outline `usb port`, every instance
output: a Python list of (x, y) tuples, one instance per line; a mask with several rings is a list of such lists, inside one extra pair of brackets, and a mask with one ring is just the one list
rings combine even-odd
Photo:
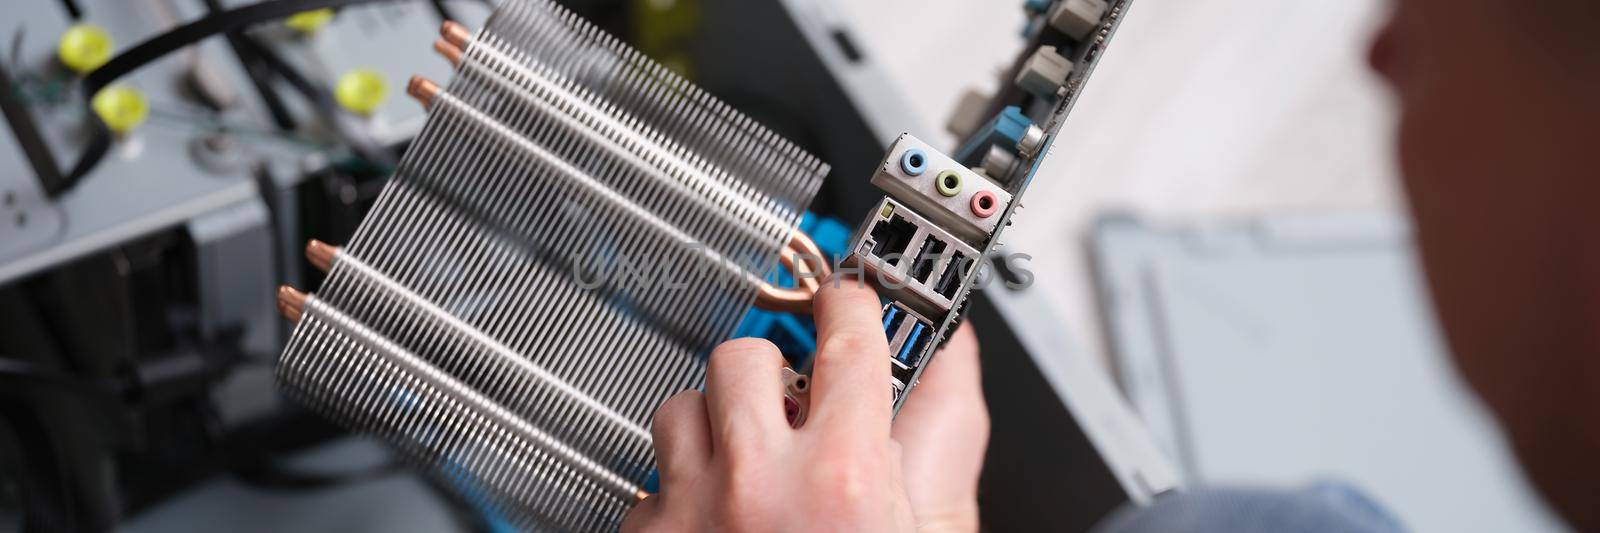
[(940, 255), (944, 253), (947, 246), (946, 243), (932, 236), (928, 236), (913, 259), (912, 274), (918, 283), (927, 283), (937, 264)]
[(895, 358), (907, 365), (914, 365), (913, 357), (920, 356), (921, 349), (926, 342), (928, 335), (928, 326), (920, 321), (912, 326), (913, 327)]
[(963, 271), (967, 266), (964, 261), (965, 257), (962, 253), (955, 251), (934, 289), (937, 293), (954, 302), (961, 280), (965, 273)]
[(887, 339), (891, 341), (899, 329), (901, 324), (907, 315), (897, 307), (892, 305), (887, 308), (883, 318), (883, 326)]
[(896, 360), (891, 360), (891, 369), (892, 377), (900, 383), (904, 385), (910, 384), (912, 377), (914, 373), (914, 369)]

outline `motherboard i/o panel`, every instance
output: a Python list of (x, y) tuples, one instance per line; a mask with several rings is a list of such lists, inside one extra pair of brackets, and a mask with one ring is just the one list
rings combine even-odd
[(977, 250), (899, 202), (885, 197), (869, 221), (866, 233), (860, 237), (851, 257), (881, 289), (893, 294), (908, 305), (935, 315), (950, 310), (957, 300), (959, 284), (979, 256)]
[(996, 229), (1001, 213), (1011, 200), (1012, 194), (983, 175), (960, 164), (913, 136), (907, 134), (901, 136), (891, 147), (885, 161), (872, 177), (871, 182), (937, 222), (941, 226), (974, 246), (979, 245)]
[(888, 194), (855, 230), (844, 265), (858, 268), (884, 299), (883, 324), (889, 348), (896, 413), (937, 349), (959, 325), (968, 295), (978, 284), (1002, 234), (1022, 204), (1021, 199), (1132, 0), (1028, 0), (1028, 45), (1010, 68), (1007, 79), (1012, 81), (986, 102), (979, 98), (957, 116), (992, 117), (978, 124), (950, 126), (964, 142), (949, 156), (911, 135), (902, 135), (894, 142), (870, 181)]

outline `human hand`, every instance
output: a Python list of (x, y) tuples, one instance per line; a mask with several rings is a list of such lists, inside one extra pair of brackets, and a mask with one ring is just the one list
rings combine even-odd
[(984, 461), (990, 426), (990, 422), (981, 386), (978, 341), (969, 322), (958, 329), (924, 372), (894, 421), (892, 436), (902, 446), (902, 472), (919, 532), (973, 532), (979, 529), (977, 499), (978, 480)]
[[(676, 395), (658, 410), (653, 427), (662, 491), (640, 503), (623, 523), (623, 531), (666, 531), (810, 529), (859, 531), (976, 530), (976, 481), (987, 436), (987, 417), (978, 386), (975, 338), (964, 327), (930, 367), (912, 398), (927, 393), (928, 399), (907, 402), (893, 436), (909, 441), (906, 454), (891, 436), (888, 351), (881, 327), (881, 305), (872, 290), (849, 281), (825, 285), (816, 302), (819, 346), (811, 379), (810, 408), (803, 428), (789, 428), (782, 411), (781, 355), (768, 341), (742, 338), (719, 346), (711, 356), (705, 395), (690, 390)], [(905, 477), (904, 466), (926, 470)], [(907, 488), (907, 479), (921, 485)], [(948, 356), (954, 363), (937, 363)]]

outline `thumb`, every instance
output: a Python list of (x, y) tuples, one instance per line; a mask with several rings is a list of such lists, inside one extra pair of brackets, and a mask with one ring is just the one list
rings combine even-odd
[(964, 324), (932, 360), (903, 406), (893, 425), (892, 436), (902, 447), (902, 466), (908, 494), (920, 518), (926, 513), (940, 514), (970, 507), (974, 514), (978, 478), (983, 465), (989, 430), (989, 418), (982, 392), (978, 343), (970, 324)]

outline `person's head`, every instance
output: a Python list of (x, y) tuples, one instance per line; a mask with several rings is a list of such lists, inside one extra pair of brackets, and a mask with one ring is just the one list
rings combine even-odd
[(1600, 506), (1591, 500), (1600, 492), (1600, 29), (1600, 0), (1398, 0), (1394, 18), (1373, 49), (1373, 63), (1395, 86), (1401, 106), (1400, 161), (1432, 296), (1460, 372), (1500, 421), (1531, 480), (1558, 512), (1580, 529), (1600, 529)]

